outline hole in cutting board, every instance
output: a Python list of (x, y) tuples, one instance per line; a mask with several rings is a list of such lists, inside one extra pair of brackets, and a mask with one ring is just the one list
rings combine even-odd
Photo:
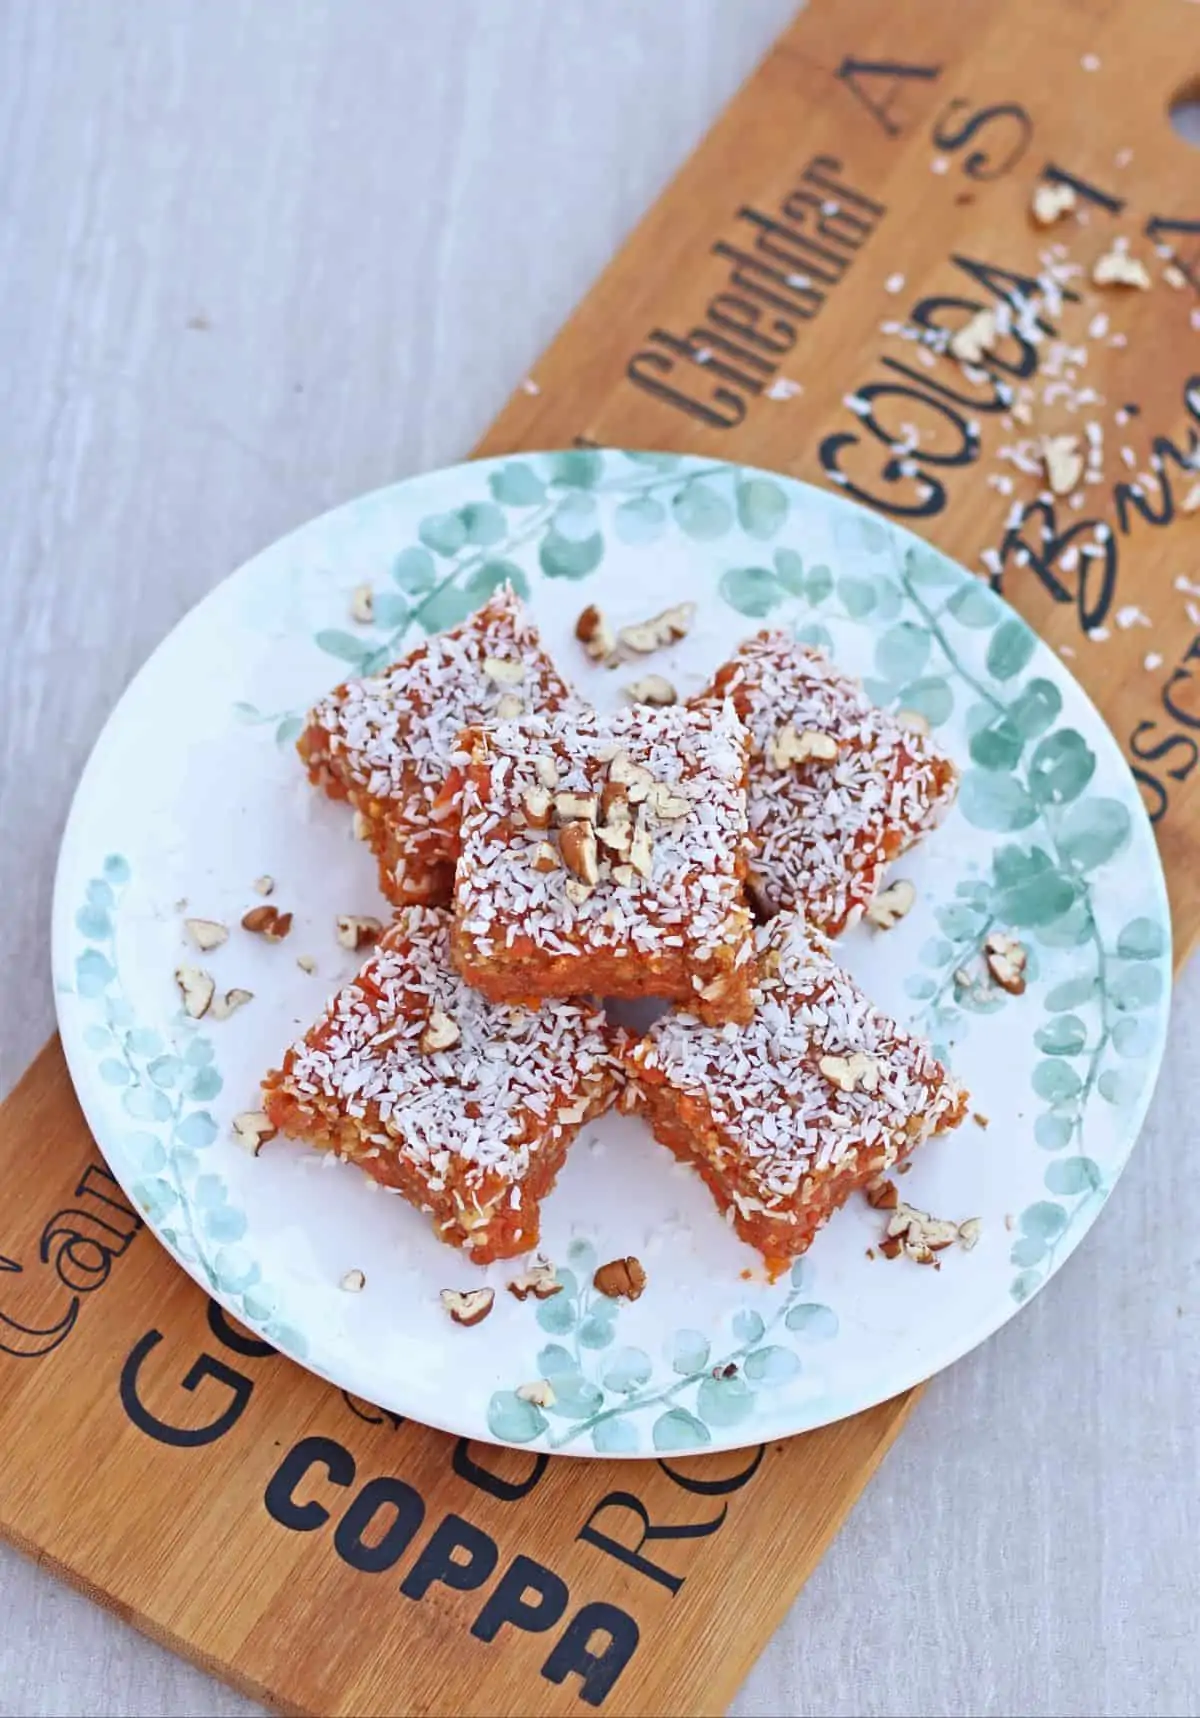
[(1168, 116), (1174, 131), (1188, 143), (1200, 147), (1200, 77), (1193, 77), (1180, 87), (1168, 105)]

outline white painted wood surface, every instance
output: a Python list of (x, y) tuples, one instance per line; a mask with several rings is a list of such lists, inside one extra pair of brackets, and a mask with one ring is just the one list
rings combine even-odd
[[(0, 0), (0, 899), (6, 904), (6, 982), (0, 1012), (0, 1089), (7, 1090), (52, 1027), (46, 931), (55, 850), (72, 788), (99, 725), (150, 648), (218, 578), (284, 530), (356, 492), (461, 455), (790, 13), (790, 0), (248, 0)], [(1200, 1584), (1200, 1206), (1192, 1113), (1200, 1103), (1200, 972), (1181, 985), (1167, 1069), (1137, 1158), (1091, 1238), (1049, 1290), (987, 1346), (938, 1381), (736, 1703), (740, 1714), (1193, 1714), (1200, 1710), (1196, 1599)], [(233, 1714), (255, 1710), (0, 1547), (0, 1714)]]

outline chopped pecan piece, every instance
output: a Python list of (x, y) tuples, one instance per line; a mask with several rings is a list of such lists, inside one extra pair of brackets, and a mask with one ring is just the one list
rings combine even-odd
[(818, 1064), (821, 1073), (843, 1092), (850, 1093), (857, 1088), (872, 1093), (877, 1090), (880, 1071), (879, 1064), (873, 1057), (861, 1052), (856, 1052), (848, 1057), (826, 1055), (821, 1057)]
[(543, 1260), (537, 1260), (520, 1275), (508, 1282), (507, 1289), (517, 1299), (523, 1302), (531, 1295), (540, 1302), (562, 1292), (563, 1285), (557, 1278), (554, 1266)]
[(212, 1017), (217, 1020), (225, 1020), (240, 1008), (253, 1000), (253, 993), (245, 988), (234, 987), (222, 995), (214, 995), (210, 1009)]
[(598, 1267), (593, 1276), (593, 1285), (597, 1291), (608, 1298), (615, 1299), (622, 1298), (633, 1301), (638, 1299), (646, 1287), (647, 1275), (639, 1260), (633, 1255), (612, 1260)]
[(369, 916), (340, 915), (336, 921), (336, 934), (339, 945), (347, 950), (355, 951), (364, 946), (373, 945), (383, 933), (383, 924), (377, 917)]
[(909, 913), (916, 900), (916, 890), (912, 883), (905, 879), (897, 879), (891, 885), (877, 893), (865, 913), (866, 921), (878, 930), (889, 930)]
[(678, 695), (673, 685), (661, 675), (651, 674), (627, 684), (623, 689), (632, 702), (645, 704), (655, 707), (668, 707), (678, 702)]
[(203, 952), (210, 952), (226, 942), (229, 934), (227, 927), (218, 921), (199, 918), (187, 918), (184, 922), (185, 929), (196, 948)]
[(496, 1293), (491, 1287), (482, 1287), (467, 1291), (442, 1290), (439, 1297), (443, 1306), (454, 1322), (468, 1328), (477, 1325), (491, 1313)]
[(985, 959), (988, 970), (995, 982), (1008, 993), (1015, 996), (1021, 995), (1026, 988), (1025, 971), (1028, 959), (1027, 951), (1017, 939), (998, 931), (993, 931), (987, 937), (984, 944)]
[(645, 622), (620, 628), (617, 634), (617, 647), (619, 652), (640, 655), (650, 654), (684, 638), (690, 630), (697, 606), (689, 601), (669, 608)]
[(192, 1019), (201, 1019), (208, 1010), (213, 999), (215, 988), (214, 979), (204, 970), (186, 964), (178, 967), (175, 972), (175, 980), (181, 996), (185, 1013)]
[(279, 941), (287, 936), (292, 926), (293, 916), (291, 912), (281, 912), (276, 906), (264, 904), (250, 909), (243, 916), (241, 922), (242, 927), (253, 934), (261, 935), (271, 941)]
[(544, 1378), (519, 1385), (514, 1393), (518, 1398), (540, 1408), (548, 1408), (553, 1406), (557, 1400), (555, 1392), (550, 1382)]
[(1035, 187), (1031, 203), (1031, 211), (1035, 222), (1041, 226), (1050, 226), (1076, 207), (1077, 200), (1074, 188), (1067, 184), (1041, 182)]
[(418, 1047), (422, 1054), (431, 1054), (449, 1049), (459, 1042), (461, 1034), (456, 1021), (442, 1009), (436, 1006), (431, 1011), (418, 1041)]
[(799, 733), (790, 721), (781, 728), (771, 744), (770, 761), (775, 769), (786, 769), (793, 765), (811, 761), (827, 763), (835, 760), (839, 749), (838, 742), (833, 736), (809, 729)]
[(232, 1118), (232, 1132), (237, 1142), (257, 1156), (263, 1144), (276, 1136), (276, 1130), (265, 1112), (258, 1110), (240, 1112)]
[(590, 889), (594, 887), (599, 877), (596, 832), (591, 822), (576, 820), (565, 824), (559, 834), (559, 845), (563, 863), (572, 874)]
[(583, 646), (587, 655), (595, 661), (603, 661), (613, 654), (616, 646), (616, 640), (612, 630), (601, 610), (594, 605), (589, 605), (580, 613), (575, 628), (575, 636)]

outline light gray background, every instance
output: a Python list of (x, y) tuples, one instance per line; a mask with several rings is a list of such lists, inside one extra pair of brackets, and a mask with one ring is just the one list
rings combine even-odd
[[(277, 535), (360, 490), (461, 457), (792, 11), (791, 0), (140, 0), (0, 0), (0, 898), (5, 906), (7, 975), (0, 1007), (0, 1089), (7, 1090), (53, 1026), (46, 932), (55, 852), (73, 784), (102, 720), (151, 647), (214, 582)], [(1013, 1324), (928, 1389), (911, 1424), (739, 1697), (739, 1714), (1190, 1714), (1199, 1710), (1200, 1472), (1200, 1182), (1192, 1155), (1200, 1044), (1200, 971), (1180, 984), (1169, 1056), (1149, 1125), (1131, 1168), (1078, 1257)], [(239, 1714), (253, 1708), (0, 1547), (0, 1714)]]

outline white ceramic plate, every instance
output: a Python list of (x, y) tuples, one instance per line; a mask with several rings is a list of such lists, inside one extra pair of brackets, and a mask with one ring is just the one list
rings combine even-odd
[[(372, 494), (304, 527), (228, 578), (175, 629), (132, 684), (100, 737), (77, 794), (62, 848), (54, 913), (54, 961), (63, 1044), (84, 1109), (103, 1153), (166, 1247), (231, 1312), (310, 1369), (386, 1408), (467, 1436), (578, 1454), (657, 1454), (727, 1447), (793, 1434), (866, 1408), (933, 1374), (985, 1338), (1036, 1292), (1084, 1236), (1125, 1163), (1144, 1115), (1163, 1048), (1170, 982), (1168, 907), (1155, 844), (1127, 767), (1099, 716), (1053, 654), (984, 586), (918, 540), (822, 492), (768, 473), (676, 456), (581, 451), (462, 465)], [(977, 1247), (943, 1253), (940, 1270), (867, 1256), (884, 1218), (857, 1198), (774, 1287), (718, 1215), (705, 1189), (633, 1120), (608, 1116), (578, 1141), (544, 1213), (544, 1245), (567, 1285), (555, 1298), (521, 1304), (502, 1291), (513, 1267), (472, 1268), (400, 1200), (379, 1197), (359, 1172), (278, 1140), (255, 1160), (230, 1138), (230, 1117), (257, 1104), (257, 1081), (356, 963), (334, 940), (336, 914), (381, 912), (369, 853), (351, 838), (349, 814), (308, 787), (291, 744), (308, 703), (345, 674), (385, 662), (468, 613), (505, 574), (525, 588), (548, 645), (582, 690), (611, 706), (625, 677), (589, 666), (571, 635), (577, 612), (595, 602), (619, 625), (686, 598), (700, 605), (694, 633), (655, 666), (690, 694), (740, 639), (767, 620), (828, 644), (880, 702), (923, 711), (965, 771), (959, 805), (941, 829), (897, 868), (918, 886), (918, 907), (887, 935), (857, 929), (840, 944), (846, 963), (876, 1000), (947, 1054), (988, 1121), (923, 1146), (902, 1186), (906, 1199), (939, 1217), (981, 1220)], [(184, 1018), (171, 974), (186, 952), (181, 904), (235, 927), (227, 945), (201, 960), (223, 989), (242, 984), (256, 999), (226, 1022)], [(1028, 990), (1018, 999), (978, 982), (980, 941), (993, 924), (1013, 930), (1029, 949)], [(236, 928), (264, 871), (296, 921), (289, 940), (272, 946)], [(595, 1261), (632, 1253), (646, 1264), (650, 1285), (637, 1304), (616, 1306), (590, 1290)], [(448, 1323), (437, 1292), (486, 1280), (500, 1291), (487, 1324), (466, 1331)], [(349, 619), (350, 593), (363, 582), (376, 589), (374, 624)], [(558, 1399), (545, 1413), (514, 1392), (547, 1375)], [(338, 1285), (355, 1268), (367, 1277), (358, 1295)]]

